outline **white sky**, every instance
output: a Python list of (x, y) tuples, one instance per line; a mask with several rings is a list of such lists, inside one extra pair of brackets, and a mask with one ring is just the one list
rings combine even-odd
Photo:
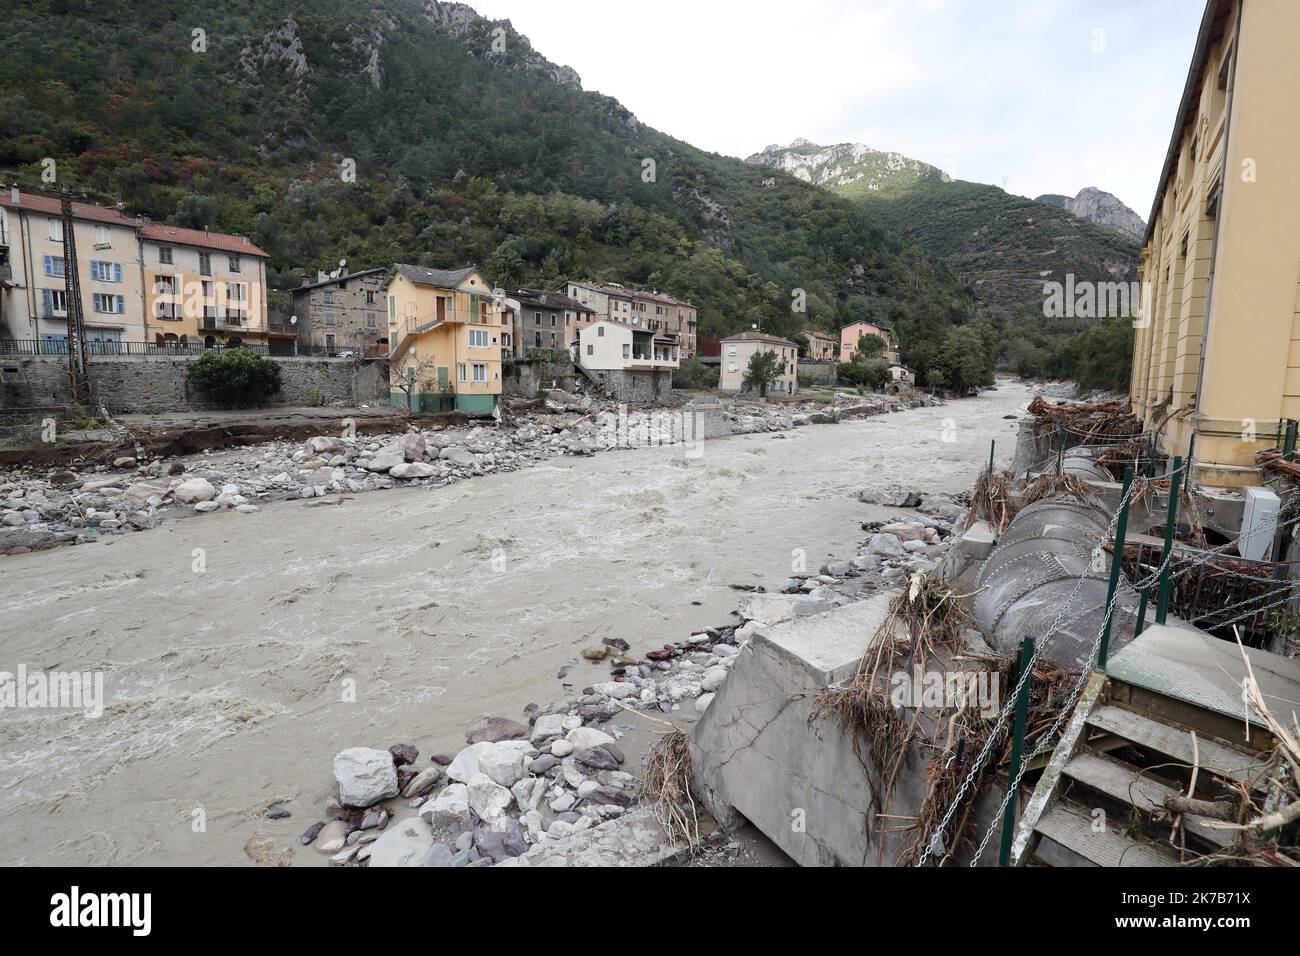
[(547, 59), (576, 68), (585, 88), (613, 96), (649, 125), (707, 150), (740, 157), (801, 136), (818, 143), (859, 142), (931, 163), (959, 178), (1001, 185), (1010, 192), (1031, 196), (1049, 192), (1072, 195), (1087, 185), (1112, 192), (1145, 218), (1151, 204), (1205, 0), (468, 0), (485, 17), (509, 20)]

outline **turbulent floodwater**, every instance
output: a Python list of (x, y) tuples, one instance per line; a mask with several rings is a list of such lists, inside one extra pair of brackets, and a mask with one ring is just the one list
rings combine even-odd
[[(1012, 455), (1015, 415), (1030, 396), (1022, 386), (1007, 383), (982, 397), (855, 422), (707, 441), (699, 458), (685, 459), (670, 449), (622, 450), (434, 488), (364, 494), (335, 505), (322, 500), (277, 503), (254, 515), (227, 513), (165, 523), (160, 529), (82, 546), (0, 559), (0, 669), (103, 670), (107, 707), (97, 720), (57, 710), (0, 710), (0, 864), (240, 864), (251, 839), (297, 848), (296, 862), (323, 862), (295, 841), (333, 793), (332, 757), (344, 747), (414, 742), (423, 755), (460, 749), (466, 727), (484, 713), (520, 719), (525, 703), (571, 699), (606, 668), (575, 666), (564, 688), (558, 668), (604, 637), (623, 637), (639, 652), (728, 620), (738, 598), (730, 584), (775, 585), (790, 572), (793, 549), (804, 549), (808, 568), (855, 552), (866, 507), (853, 498), (863, 485), (891, 484), (950, 493), (970, 487), (996, 436), (1000, 461)], [(263, 811), (276, 801), (292, 812), (288, 819), (269, 821)]]

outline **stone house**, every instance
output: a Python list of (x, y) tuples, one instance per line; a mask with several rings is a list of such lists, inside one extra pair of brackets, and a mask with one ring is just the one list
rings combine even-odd
[(299, 346), (309, 347), (315, 353), (335, 354), (351, 351), (363, 356), (366, 349), (387, 351), (388, 330), (384, 315), (388, 269), (373, 268), (334, 277), (319, 274), (316, 282), (307, 282), (291, 292), (293, 325)]

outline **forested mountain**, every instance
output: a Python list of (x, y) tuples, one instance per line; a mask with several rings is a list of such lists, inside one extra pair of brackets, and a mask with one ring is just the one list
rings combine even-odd
[(976, 301), (959, 277), (880, 225), (861, 205), (790, 177), (765, 185), (769, 170), (702, 151), (646, 126), (613, 99), (583, 90), (574, 71), (547, 61), (505, 22), (487, 21), (464, 5), (421, 0), (246, 0), (228, 3), (43, 0), (7, 10), (5, 56), (0, 58), (0, 177), (39, 189), (42, 159), (56, 160), (60, 182), (97, 199), (120, 199), (130, 212), (175, 224), (248, 234), (272, 254), (272, 283), (286, 288), (345, 257), (353, 269), (406, 260), (448, 267), (474, 261), (499, 285), (549, 285), (577, 275), (663, 289), (696, 301), (705, 333), (728, 332), (756, 321), (777, 334), (793, 334), (807, 319), (789, 309), (796, 290), (806, 290), (809, 319), (827, 330), (862, 316), (893, 323), (907, 341), (937, 340), (973, 315)]
[[(1062, 203), (1042, 202), (1010, 194), (999, 187), (950, 178), (941, 169), (895, 153), (884, 153), (856, 143), (824, 147), (800, 139), (785, 147), (769, 146), (746, 162), (782, 170), (861, 203), (875, 218), (927, 252), (949, 264), (982, 301), (1001, 311), (1041, 311), (1043, 282), (1064, 280), (1065, 273), (1073, 273), (1078, 281), (1132, 281), (1135, 277), (1139, 242), (1134, 237), (1096, 223)], [(1110, 195), (1093, 189), (1100, 198)]]

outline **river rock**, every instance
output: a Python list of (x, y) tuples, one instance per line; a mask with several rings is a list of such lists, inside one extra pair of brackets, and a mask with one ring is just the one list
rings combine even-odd
[(478, 773), (473, 776), (468, 785), (469, 806), (479, 818), (490, 825), (504, 814), (513, 801), (513, 796), (510, 790), (498, 784), (486, 774)]
[(197, 477), (182, 481), (173, 491), (173, 496), (176, 501), (187, 504), (195, 504), (209, 501), (215, 498), (218, 490), (206, 479)]
[(424, 866), (433, 844), (430, 824), (418, 816), (404, 820), (389, 827), (370, 847), (370, 867), (399, 867)]
[(468, 786), (460, 783), (451, 783), (437, 797), (420, 807), (419, 816), (430, 823), (441, 826), (447, 826), (456, 821), (467, 821), (470, 816), (470, 808)]
[(392, 755), (386, 750), (357, 747), (342, 751), (334, 758), (334, 772), (339, 788), (339, 802), (345, 806), (365, 808), (379, 801), (397, 796), (399, 792), (397, 777)]

